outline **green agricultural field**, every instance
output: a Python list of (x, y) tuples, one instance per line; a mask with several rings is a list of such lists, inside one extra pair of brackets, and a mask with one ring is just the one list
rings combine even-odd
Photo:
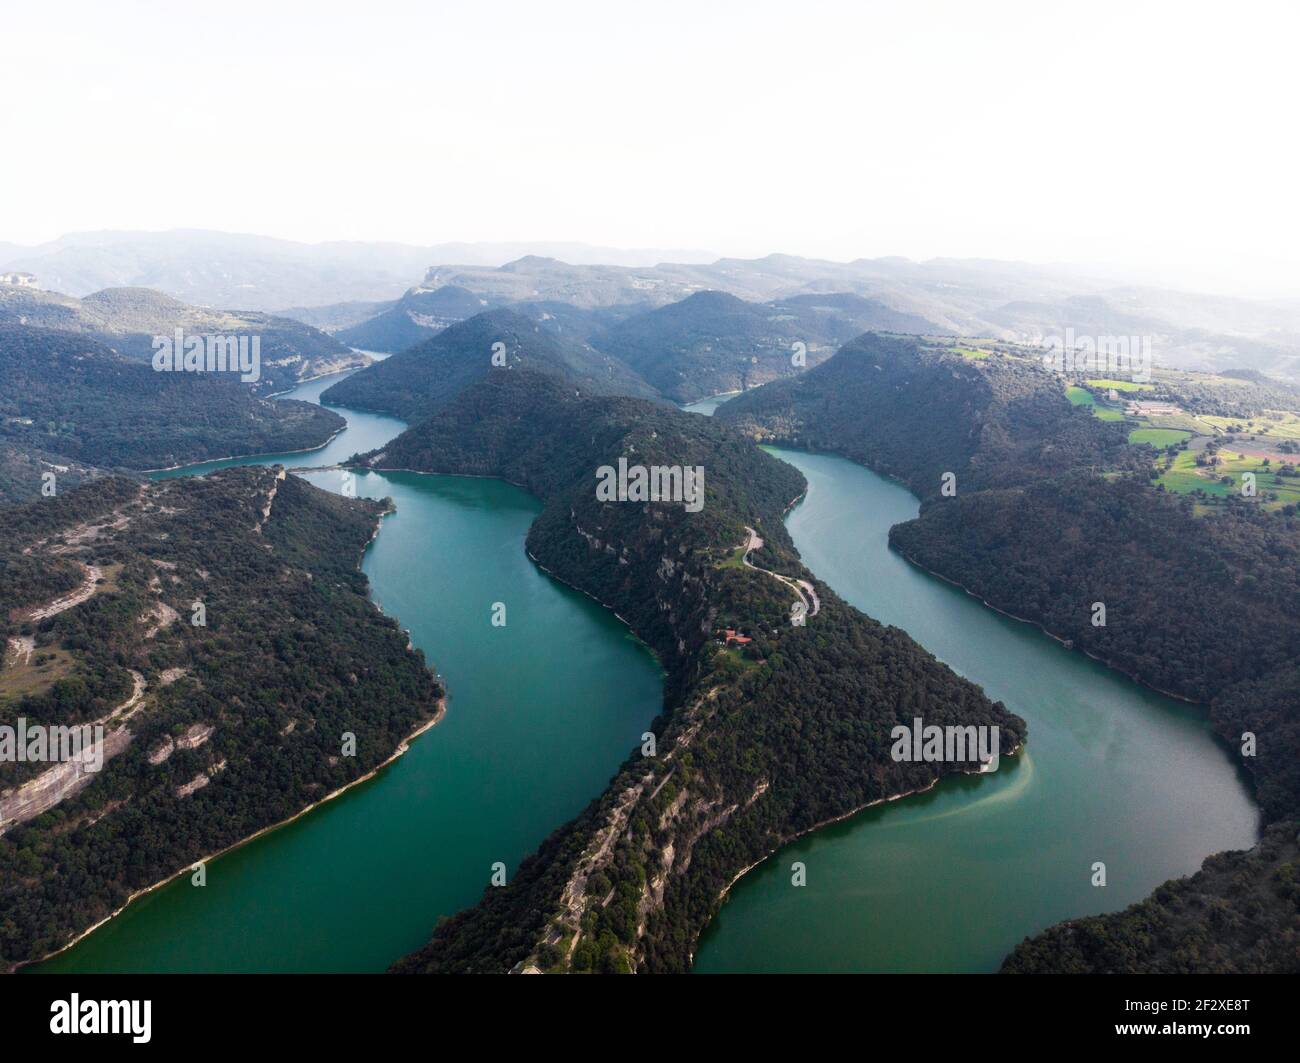
[(1099, 420), (1116, 422), (1125, 420), (1125, 415), (1120, 407), (1099, 402), (1093, 394), (1087, 388), (1075, 385), (1067, 386), (1066, 393), (1067, 397), (1071, 403), (1077, 406), (1086, 406), (1091, 407), (1093, 413)]
[[(1216, 498), (1224, 498), (1241, 493), (1242, 473), (1251, 472), (1256, 475), (1257, 497), (1262, 500), (1270, 492), (1278, 494), (1278, 500), (1263, 503), (1267, 508), (1274, 509), (1284, 505), (1300, 503), (1300, 478), (1280, 478), (1271, 470), (1277, 466), (1264, 466), (1259, 459), (1249, 458), (1229, 450), (1220, 450), (1221, 463), (1212, 470), (1196, 467), (1194, 452), (1184, 451), (1177, 454), (1171, 467), (1156, 481), (1165, 485), (1166, 490), (1182, 494), (1192, 493), (1199, 489)], [(1223, 476), (1231, 476), (1231, 482), (1226, 484), (1220, 481)]]
[[(1203, 416), (1203, 420), (1221, 431), (1243, 432), (1259, 436), (1261, 442), (1288, 439), (1300, 440), (1300, 417), (1288, 412), (1270, 412), (1269, 414), (1251, 419), (1211, 416)], [(1245, 428), (1248, 420), (1253, 421), (1253, 427)]]
[(1191, 432), (1171, 429), (1146, 427), (1135, 429), (1129, 433), (1128, 441), (1135, 444), (1146, 443), (1158, 448), (1164, 448), (1179, 443), (1191, 437)]
[(949, 347), (950, 351), (970, 360), (985, 360), (989, 358), (990, 352), (969, 347), (957, 346)]
[(1213, 426), (1205, 420), (1190, 414), (1182, 413), (1178, 414), (1157, 414), (1147, 415), (1140, 420), (1142, 424), (1149, 427), (1169, 429), (1188, 432), (1192, 435), (1211, 436), (1218, 434)]

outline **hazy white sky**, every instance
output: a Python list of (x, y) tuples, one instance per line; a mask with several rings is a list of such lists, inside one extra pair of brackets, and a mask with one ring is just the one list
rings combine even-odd
[(692, 247), (748, 256), (778, 251), (842, 259), (890, 254), (1116, 263), (1175, 280), (1218, 279), (1216, 286), (1300, 292), (1300, 213), (1295, 209), (1298, 10), (1294, 4), (970, 2), (568, 2), (420, 2), (4, 3), (1, 8), (0, 239), (31, 244), (71, 230), (200, 227), (312, 240), (575, 240), (619, 246)]

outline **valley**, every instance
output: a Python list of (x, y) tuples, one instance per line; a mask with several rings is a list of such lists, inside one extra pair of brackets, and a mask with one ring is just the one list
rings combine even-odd
[[(855, 816), (831, 815), (836, 824), (793, 842), (786, 851), (814, 870), (809, 893), (792, 893), (779, 859), (768, 858), (726, 890), (728, 901), (700, 939), (696, 970), (993, 970), (1018, 939), (1066, 918), (1121, 908), (1220, 849), (1247, 848), (1257, 839), (1257, 817), (1246, 786), (1196, 713), (1133, 685), (918, 571), (888, 549), (888, 528), (916, 514), (904, 491), (843, 460), (778, 451), (807, 476), (811, 490), (789, 516), (795, 544), (857, 606), (916, 635), (1030, 721), (1032, 741), (989, 779), (954, 777), (903, 802), (885, 802)], [(425, 924), (473, 903), (474, 858), (467, 853), (455, 874), (419, 870), (417, 852), (400, 871), (371, 854), (357, 868), (383, 866), (402, 881), (439, 882), (440, 909), (402, 903), (390, 930), (372, 934), (365, 950), (348, 934), (328, 953), (312, 936), (311, 923), (360, 888), (378, 895), (391, 888), (367, 873), (364, 885), (330, 872), (332, 887), (301, 912), (295, 870), (344, 844), (334, 833), (378, 816), (404, 822), (412, 812), (381, 809), (429, 781), (429, 758), (445, 767), (468, 756), (468, 747), (444, 738), (461, 702), (453, 681), (451, 716), (377, 777), (303, 818), (222, 857), (240, 869), (237, 881), (214, 877), (198, 892), (183, 877), (144, 898), (41, 970), (220, 969), (380, 969), (394, 958), (379, 956), (383, 940), (409, 951), (418, 918)], [(471, 538), (427, 550), (429, 530), (448, 521), (446, 500), (518, 490), (494, 481), (370, 470), (354, 474), (361, 497), (395, 497), (398, 512), (387, 517), (364, 562), (377, 601), (411, 627), (413, 640), (439, 655), (450, 678), (491, 650), (486, 604), (480, 640), (459, 605), (443, 623), (428, 615), (411, 569), (427, 567), (441, 592), (447, 588), (446, 556), (465, 557)], [(666, 796), (674, 771), (621, 796), (591, 865), (566, 887), (575, 913), (542, 940), (539, 956), (564, 955), (568, 966), (601, 964), (583, 945), (584, 881), (594, 878), (616, 893), (614, 841), (630, 826), (631, 807)], [(348, 474), (329, 468), (366, 449), (402, 467), (421, 462), (392, 443), (405, 424), (386, 415), (343, 409), (348, 429), (316, 453), (258, 458), (321, 467), (305, 476), (327, 490), (342, 491)], [(749, 526), (742, 562), (803, 600), (810, 625), (821, 610), (820, 581), (797, 580), (750, 561), (767, 543)], [(280, 927), (299, 925), (306, 953), (247, 923), (250, 896), (283, 898), (266, 909)], [(658, 710), (658, 694), (648, 693), (644, 712), (600, 758), (612, 767)], [(562, 813), (538, 814), (530, 842), (511, 829), (506, 867), (514, 867)], [(180, 948), (165, 929), (188, 910), (205, 913), (192, 945)], [(1105, 848), (1112, 877), (1103, 895), (1076, 866)], [(457, 773), (440, 785), (462, 788), (443, 800), (463, 811), (482, 785)], [(898, 878), (898, 853), (932, 853), (942, 866)], [(284, 397), (318, 402), (339, 380), (324, 377)], [(242, 463), (235, 459), (160, 473), (163, 477), (208, 473)], [(537, 510), (529, 496), (519, 495), (517, 534), (522, 537)], [(536, 905), (536, 857), (522, 863), (525, 895)], [(960, 932), (963, 905), (983, 914), (978, 936)], [(1008, 858), (995, 875), (976, 872), (990, 850)], [(869, 908), (856, 909), (854, 883), (874, 882)], [(689, 707), (681, 719), (689, 736), (710, 724)], [(384, 579), (390, 550), (401, 556), (397, 583)], [(686, 409), (709, 414), (728, 397), (718, 395)], [(545, 586), (555, 586), (520, 551), (520, 564)], [(1072, 841), (1043, 850), (1035, 840), (1043, 833)], [(542, 563), (568, 582), (583, 583), (543, 555)], [(458, 646), (463, 666), (442, 655), (439, 645)], [(1171, 744), (1183, 751), (1175, 761), (1153, 753)], [(571, 744), (577, 733), (560, 727), (553, 740)], [(907, 882), (925, 879), (924, 905)], [(528, 460), (507, 479), (527, 481)], [(464, 671), (469, 692), (485, 677)], [(835, 529), (856, 528), (850, 540), (837, 541)], [(557, 628), (545, 623), (549, 658)], [(536, 702), (532, 685), (512, 700)], [(1187, 817), (1188, 803), (1204, 802), (1201, 815)], [(975, 847), (955, 864), (954, 845)], [(1155, 762), (1169, 765), (1157, 775), (1139, 766)], [(879, 546), (862, 555), (863, 532)], [(1122, 812), (1136, 804), (1147, 810), (1137, 819)], [(847, 918), (859, 930), (830, 932)], [(669, 661), (670, 691), (682, 681)], [(580, 778), (564, 780), (570, 802)], [(490, 472), (479, 457), (466, 471)], [(1148, 844), (1154, 828), (1165, 841), (1157, 848)], [(1024, 861), (1037, 861), (1037, 874), (1026, 876)], [(988, 672), (990, 661), (1006, 662), (1006, 670)], [(458, 752), (433, 754), (446, 741)], [(599, 769), (585, 785), (596, 793)], [(274, 956), (258, 944), (276, 940)], [(486, 495), (468, 512), (483, 511)]]
[[(32, 969), (40, 974), (77, 971), (379, 971), (422, 942), (438, 919), (473, 903), (488, 883), (497, 860), (513, 869), (554, 825), (579, 810), (660, 710), (662, 680), (655, 660), (607, 611), (538, 571), (520, 547), (538, 506), (526, 493), (496, 480), (366, 473), (356, 476), (359, 497), (393, 498), (397, 511), (385, 518), (362, 563), (375, 601), (409, 630), (411, 641), (437, 661), (450, 693), (446, 717), (381, 773), (295, 821), (234, 849), (209, 865), (206, 886), (199, 890), (185, 875), (140, 898), (71, 949)], [(380, 446), (405, 426), (390, 418), (344, 408), (348, 429), (321, 452), (294, 457), (311, 465), (331, 466), (357, 450)], [(309, 481), (331, 492), (343, 489), (340, 471), (307, 472)], [(286, 398), (313, 402), (335, 379), (306, 384)], [(492, 604), (499, 599), (508, 607), (506, 626), (491, 626)], [(222, 462), (161, 475), (205, 474), (236, 463)]]
[(528, 1052), (562, 1013), (544, 985), (586, 1005), (611, 988), (587, 1041), (622, 1045), (648, 1005), (657, 1042), (672, 1018), (719, 1014), (717, 989), (737, 986), (769, 1055), (777, 1016), (821, 1009), (827, 982), (736, 975), (855, 975), (868, 979), (867, 1021), (895, 1029), (1120, 1051), (1145, 1045), (1276, 1054), (1294, 1037), (1289, 976), (1300, 975), (1300, 214), (1290, 207), (1300, 150), (1289, 136), (1300, 8), (1273, 0), (1215, 10), (1163, 0), (1068, 6), (1009, 0), (630, 5), (580, 3), (136, 4), (69, 3), (5, 8), (0, 232), (0, 976), (0, 1021), (16, 1042), (97, 1054), (126, 1044), (359, 1054), (437, 1010), (440, 1029), (475, 1035), (493, 986), (513, 994), (504, 1050)]
[[(904, 488), (842, 458), (777, 449), (809, 479), (809, 493), (787, 517), (794, 542), (810, 567), (850, 602), (886, 623), (897, 625), (1027, 721), (1030, 738), (1022, 755), (1004, 759), (992, 777), (947, 779), (931, 792), (868, 810), (783, 847), (737, 882), (701, 942), (693, 968), (698, 972), (994, 971), (1020, 939), (1069, 917), (1124, 908), (1166, 880), (1192, 872), (1214, 851), (1249, 848), (1256, 842), (1258, 817), (1247, 783), (1208, 727), (1204, 714), (1142, 688), (915, 567), (889, 548), (889, 528), (915, 517), (918, 502)], [(796, 860), (807, 866), (808, 886), (792, 888), (789, 867)], [(1091, 885), (1092, 864), (1106, 862), (1107, 885)]]

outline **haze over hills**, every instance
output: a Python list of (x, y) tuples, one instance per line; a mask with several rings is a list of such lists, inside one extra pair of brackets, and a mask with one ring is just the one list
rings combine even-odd
[(854, 296), (872, 300), (885, 312), (901, 315), (897, 324), (866, 320), (863, 327), (969, 335), (1033, 343), (1067, 336), (1148, 338), (1157, 364), (1210, 371), (1246, 367), (1285, 377), (1300, 378), (1300, 301), (1256, 300), (1130, 285), (1064, 267), (981, 260), (937, 259), (919, 263), (899, 258), (863, 259), (843, 264), (776, 254), (753, 260), (721, 259), (711, 263), (667, 263), (636, 267), (568, 262), (534, 254), (499, 266), (441, 265), (430, 268), (400, 303), (376, 305), (371, 322), (356, 322), (362, 307), (348, 306), (293, 311), (305, 319), (348, 323), (350, 342), (395, 345), (435, 326), (436, 313), (421, 317), (420, 302), (447, 288), (479, 298), (486, 307), (548, 300), (620, 317), (671, 304), (703, 291), (720, 291), (754, 303), (782, 302), (814, 296)]
[(704, 290), (720, 290), (755, 303), (812, 293), (845, 292), (875, 299), (891, 310), (924, 319), (936, 330), (1028, 342), (1073, 331), (1080, 335), (1108, 335), (1107, 329), (1124, 328), (1127, 334), (1149, 336), (1161, 364), (1196, 369), (1252, 368), (1290, 378), (1300, 376), (1300, 299), (1249, 299), (1160, 288), (1081, 267), (974, 259), (938, 258), (920, 262), (894, 257), (835, 262), (775, 253), (758, 259), (714, 258), (706, 253), (668, 249), (622, 250), (567, 243), (452, 243), (424, 246), (376, 242), (298, 243), (259, 236), (192, 230), (159, 233), (113, 232), (71, 234), (32, 249), (0, 244), (0, 268), (33, 272), (42, 287), (81, 296), (106, 287), (146, 286), (199, 305), (283, 311), (310, 324), (331, 329), (360, 329), (347, 341), (390, 351), (425, 337), (420, 330), (448, 317), (445, 305), (422, 310), (425, 293), (448, 287), (466, 290), (485, 307), (528, 301), (561, 301), (582, 308), (612, 308), (621, 313), (664, 305)]
[[(547, 331), (615, 356), (657, 390), (677, 401), (686, 402), (727, 391), (740, 390), (795, 372), (828, 356), (835, 346), (868, 329), (936, 333), (943, 330), (920, 317), (891, 310), (877, 301), (847, 293), (805, 294), (765, 304), (749, 302), (721, 291), (700, 291), (680, 301), (646, 311), (634, 305), (583, 307), (556, 300), (505, 303), (511, 310), (545, 326)], [(360, 349), (397, 352), (436, 335), (443, 329), (501, 302), (494, 297), (478, 296), (455, 284), (413, 291), (369, 320), (336, 333), (338, 338)], [(793, 356), (796, 342), (803, 344), (798, 363)], [(624, 394), (650, 393), (624, 388)]]
[(176, 329), (192, 335), (260, 336), (260, 374), (251, 387), (266, 394), (283, 390), (304, 379), (366, 365), (370, 358), (355, 352), (324, 332), (292, 319), (255, 312), (214, 311), (189, 305), (148, 288), (117, 288), (98, 291), (81, 299), (48, 291), (0, 285), (0, 322), (77, 332), (96, 339), (134, 361), (151, 362), (155, 336), (172, 337)]
[(286, 312), (299, 319), (321, 321), (324, 328), (337, 321), (343, 323), (332, 332), (339, 340), (362, 350), (395, 353), (431, 337), (450, 325), (488, 309), (505, 306), (546, 326), (552, 331), (587, 344), (608, 327), (641, 311), (643, 306), (634, 304), (606, 307), (582, 307), (554, 299), (535, 301), (510, 302), (486, 295), (478, 295), (456, 285), (447, 285), (433, 289), (415, 288), (393, 303), (366, 304), (370, 312), (356, 318), (361, 311), (361, 304), (344, 304), (312, 310)]
[(255, 235), (198, 230), (176, 230), (161, 232), (105, 231), (67, 234), (47, 243), (28, 247), (0, 242), (0, 271), (21, 270), (36, 274), (43, 287), (79, 296), (108, 287), (151, 287), (196, 305), (269, 311), (290, 306), (310, 307), (338, 302), (391, 300), (397, 297), (431, 265), (450, 262), (495, 267), (528, 254), (558, 255), (569, 261), (644, 265), (664, 261), (707, 261), (715, 256), (700, 251), (602, 248), (571, 242), (453, 243), (419, 246), (390, 242), (339, 241), (311, 244)]

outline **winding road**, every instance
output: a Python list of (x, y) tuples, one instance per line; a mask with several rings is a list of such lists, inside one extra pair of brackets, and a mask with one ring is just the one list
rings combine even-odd
[(816, 616), (820, 610), (820, 602), (813, 586), (809, 581), (799, 580), (776, 573), (753, 564), (749, 559), (750, 553), (762, 547), (763, 541), (754, 528), (746, 526), (746, 530), (749, 536), (742, 561), (745, 566), (756, 571), (764, 573), (781, 582), (794, 591), (804, 605), (808, 617)]

